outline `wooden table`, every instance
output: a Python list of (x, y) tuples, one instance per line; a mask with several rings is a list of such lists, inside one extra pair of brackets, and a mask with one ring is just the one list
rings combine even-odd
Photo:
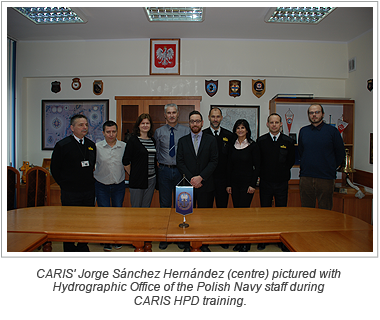
[(44, 244), (47, 240), (47, 234), (39, 233), (23, 233), (7, 232), (7, 252), (30, 252), (36, 249)]
[(25, 208), (8, 211), (7, 226), (7, 230), (12, 232), (33, 233), (46, 233), (49, 241), (78, 242), (113, 243), (126, 243), (131, 244), (136, 248), (135, 251), (151, 251), (151, 241), (166, 241), (166, 234), (168, 222), (170, 214), (170, 208), (123, 208), (89, 207), (45, 206), (46, 207)]
[[(189, 241), (193, 251), (200, 251), (201, 244), (223, 244), (246, 243), (265, 243), (282, 242), (281, 234), (285, 233), (324, 232), (333, 232), (359, 230), (371, 231), (373, 226), (357, 218), (337, 212), (319, 209), (295, 207), (286, 207), (284, 208), (251, 208), (229, 209), (231, 208), (213, 210), (207, 209), (194, 209), (194, 213), (186, 216), (186, 221), (190, 226), (187, 228), (180, 228), (179, 225), (183, 220), (182, 216), (178, 214), (172, 209), (168, 228), (167, 237), (167, 242), (174, 242)], [(324, 251), (317, 245), (310, 249), (313, 251)]]
[(373, 230), (352, 230), (350, 231), (331, 231), (309, 232), (287, 233), (281, 233), (281, 240), (291, 252), (317, 252), (315, 251), (324, 252), (373, 252)]
[(279, 208), (201, 209), (194, 209), (194, 213), (186, 216), (190, 228), (180, 228), (179, 224), (183, 221), (183, 217), (170, 208), (127, 208), (71, 207), (54, 206), (48, 207), (26, 208), (8, 211), (8, 232), (31, 234), (46, 234), (48, 241), (114, 243), (129, 243), (136, 247), (136, 251), (151, 251), (151, 241), (183, 242), (187, 241), (191, 243), (192, 251), (199, 251), (202, 244), (266, 243), (283, 242), (293, 251), (323, 252), (328, 251), (372, 251), (372, 225), (352, 216), (328, 210), (294, 207)]

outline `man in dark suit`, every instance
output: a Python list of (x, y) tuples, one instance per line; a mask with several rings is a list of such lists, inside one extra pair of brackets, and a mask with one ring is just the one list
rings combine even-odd
[[(295, 151), (294, 140), (280, 132), (282, 125), (281, 116), (276, 113), (272, 113), (267, 120), (268, 133), (261, 136), (256, 140), (260, 150), (261, 166), (259, 175), (260, 177), (260, 201), (261, 207), (271, 207), (273, 199), (274, 198), (276, 207), (287, 207), (288, 191), (288, 183), (291, 175), (290, 170), (294, 164), (295, 160)], [(265, 249), (265, 244), (258, 244), (258, 250), (262, 250)]]
[[(81, 114), (77, 114), (72, 117), (70, 121), (70, 128), (73, 134), (57, 142), (53, 150), (50, 169), (53, 177), (61, 189), (61, 200), (62, 206), (86, 206), (88, 207), (95, 206), (95, 181), (93, 173), (96, 162), (96, 147), (95, 143), (86, 137), (88, 130), (88, 122), (87, 117)], [(76, 245), (72, 242), (63, 242), (64, 252), (88, 252), (89, 250), (87, 243), (80, 242)]]
[(214, 181), (213, 180), (212, 175), (218, 164), (218, 152), (217, 143), (215, 138), (202, 132), (203, 120), (202, 116), (199, 111), (192, 111), (189, 115), (189, 121), (191, 133), (183, 137), (178, 141), (177, 162), (177, 166), (181, 174), (184, 174), (194, 188), (193, 204), (199, 208), (211, 208), (213, 204)]
[[(178, 170), (183, 174), (193, 187), (193, 206), (200, 208), (212, 208), (214, 196), (214, 183), (212, 175), (218, 163), (218, 151), (216, 139), (212, 136), (207, 134), (203, 134), (202, 130), (203, 122), (202, 116), (199, 111), (192, 111), (189, 115), (189, 121), (191, 132), (179, 139), (178, 144), (176, 160)], [(204, 252), (211, 252), (207, 245), (202, 245), (200, 249)], [(184, 252), (190, 251), (190, 247), (187, 242)]]
[(228, 203), (229, 195), (226, 190), (227, 184), (226, 174), (227, 170), (228, 153), (228, 149), (230, 145), (234, 141), (234, 137), (232, 132), (220, 126), (222, 119), (223, 119), (222, 112), (219, 108), (216, 107), (211, 109), (209, 113), (208, 118), (210, 122), (210, 127), (203, 130), (204, 133), (214, 136), (216, 138), (218, 149), (218, 164), (213, 174), (214, 184), (215, 186), (214, 195), (216, 207), (221, 208), (227, 208)]

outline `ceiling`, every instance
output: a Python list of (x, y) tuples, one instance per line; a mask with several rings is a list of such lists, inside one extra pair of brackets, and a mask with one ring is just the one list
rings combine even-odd
[(7, 33), (9, 37), (19, 41), (51, 41), (74, 40), (125, 39), (158, 38), (196, 38), (257, 39), (280, 40), (348, 42), (373, 28), (373, 7), (339, 7), (317, 25), (293, 25), (264, 23), (264, 19), (270, 7), (243, 7), (239, 8), (215, 7), (206, 7), (205, 12), (205, 19), (202, 23), (178, 22), (148, 22), (146, 15), (142, 7), (81, 7), (80, 9), (89, 21), (85, 24), (69, 25), (36, 25), (13, 9), (8, 7)]

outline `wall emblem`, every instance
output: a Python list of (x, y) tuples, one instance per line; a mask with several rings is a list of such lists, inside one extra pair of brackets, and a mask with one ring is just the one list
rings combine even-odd
[(206, 93), (211, 97), (212, 97), (217, 93), (218, 89), (218, 80), (214, 81), (212, 80), (205, 80), (205, 85)]
[(99, 95), (103, 93), (103, 84), (102, 80), (95, 80), (93, 83), (93, 91), (95, 95)]
[(254, 95), (259, 98), (265, 93), (265, 81), (267, 80), (263, 80), (257, 79), (259, 80), (253, 80), (252, 78), (252, 90)]
[(368, 81), (367, 79), (367, 89), (371, 92), (373, 89), (373, 79), (369, 79)]
[(61, 91), (61, 83), (59, 81), (55, 81), (51, 83), (51, 90), (53, 93), (57, 93)]
[(229, 83), (229, 95), (235, 98), (241, 95), (241, 81), (239, 80), (230, 80)]
[(80, 78), (73, 78), (72, 81), (72, 85), (71, 83), (72, 89), (77, 90), (78, 90), (82, 87), (81, 86)]

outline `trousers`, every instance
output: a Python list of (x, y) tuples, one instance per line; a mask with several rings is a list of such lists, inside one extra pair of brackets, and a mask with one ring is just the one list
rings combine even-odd
[(333, 196), (335, 180), (315, 178), (309, 177), (300, 177), (300, 188), (301, 206), (304, 207), (316, 208), (316, 201), (318, 201), (318, 208), (328, 210), (332, 210), (333, 204)]

